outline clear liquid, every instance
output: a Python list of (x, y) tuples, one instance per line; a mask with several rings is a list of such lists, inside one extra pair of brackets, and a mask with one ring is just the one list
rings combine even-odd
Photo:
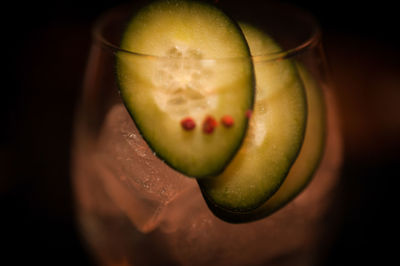
[(153, 154), (139, 134), (125, 108), (122, 104), (116, 104), (109, 110), (97, 136), (90, 135), (86, 121), (78, 121), (74, 157), (74, 177), (79, 221), (82, 233), (87, 242), (88, 246), (100, 265), (153, 265), (159, 263), (166, 265), (317, 265), (329, 245), (337, 221), (334, 209), (341, 159), (341, 145), (337, 122), (331, 101), (328, 96), (328, 138), (324, 158), (310, 185), (297, 197), (285, 207), (268, 217), (258, 221), (244, 224), (229, 224), (215, 217), (206, 205), (195, 180), (187, 178), (169, 168)]

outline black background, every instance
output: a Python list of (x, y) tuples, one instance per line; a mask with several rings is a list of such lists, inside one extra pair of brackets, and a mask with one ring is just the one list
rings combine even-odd
[[(6, 265), (22, 265), (36, 263), (43, 265), (92, 265), (91, 261), (82, 246), (75, 226), (69, 167), (69, 154), (74, 107), (78, 96), (90, 42), (90, 28), (94, 20), (104, 11), (125, 1), (115, 0), (93, 1), (61, 0), (52, 2), (31, 1), (2, 4), (1, 33), (1, 63), (4, 68), (1, 88), (0, 183), (0, 261), (7, 261)], [(363, 265), (371, 263), (381, 265), (391, 262), (396, 241), (394, 233), (395, 214), (397, 209), (396, 183), (398, 176), (400, 121), (400, 80), (398, 26), (395, 2), (386, 0), (353, 2), (341, 0), (331, 1), (297, 1), (289, 1), (310, 11), (321, 22), (327, 54), (331, 66), (333, 79), (336, 83), (339, 103), (342, 112), (344, 139), (346, 149), (342, 188), (349, 196), (343, 199), (346, 206), (343, 225), (327, 260), (323, 265)], [(244, 9), (249, 1), (243, 1)]]

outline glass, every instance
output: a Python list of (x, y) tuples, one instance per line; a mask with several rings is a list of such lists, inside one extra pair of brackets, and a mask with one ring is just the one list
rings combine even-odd
[[(315, 147), (319, 141), (325, 141), (322, 158), (317, 169), (303, 169), (316, 162), (295, 163), (283, 185), (292, 192), (291, 196), (276, 194), (268, 217), (251, 222), (234, 224), (226, 222), (213, 215), (206, 204), (195, 180), (185, 177), (171, 169), (155, 156), (139, 133), (121, 99), (116, 80), (116, 57), (120, 52), (144, 60), (161, 60), (119, 49), (119, 42), (125, 26), (135, 6), (121, 6), (111, 10), (100, 18), (94, 28), (92, 45), (85, 77), (81, 101), (77, 111), (73, 155), (73, 177), (79, 226), (90, 253), (99, 264), (105, 265), (318, 265), (325, 257), (331, 244), (338, 221), (337, 203), (342, 150), (339, 126), (332, 88), (327, 76), (320, 29), (312, 16), (301, 10), (289, 5), (267, 2), (243, 6), (232, 1), (219, 1), (219, 5), (237, 20), (247, 22), (269, 33), (283, 49), (282, 51), (254, 56), (253, 64), (281, 64), (290, 60), (294, 62), (306, 88), (308, 107), (308, 122), (305, 141), (299, 159), (306, 153), (317, 153), (321, 150), (304, 147)], [(311, 132), (320, 125), (314, 121), (326, 116), (325, 134), (315, 137), (307, 137), (307, 130)], [(317, 111), (310, 106), (320, 92), (323, 96), (326, 107)], [(311, 182), (307, 171), (314, 173)], [(307, 87), (313, 87), (313, 95)]]

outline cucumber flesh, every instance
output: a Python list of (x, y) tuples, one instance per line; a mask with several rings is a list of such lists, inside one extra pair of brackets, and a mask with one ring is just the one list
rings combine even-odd
[[(199, 180), (200, 187), (205, 198), (211, 209), (216, 208), (230, 212), (248, 212), (261, 206), (276, 192), (286, 177), (299, 152), (303, 141), (307, 115), (307, 104), (303, 84), (294, 64), (291, 60), (258, 60), (255, 56), (254, 63), (256, 82), (256, 100), (247, 136), (241, 148), (235, 157), (222, 174), (212, 179)], [(242, 29), (246, 37), (253, 55), (257, 55), (279, 51), (279, 46), (265, 34), (249, 25), (242, 24)]]
[[(133, 16), (126, 29), (121, 45), (122, 51), (117, 52), (117, 79), (123, 101), (143, 137), (158, 156), (173, 168), (187, 176), (199, 178), (219, 175), (231, 160), (243, 142), (248, 124), (246, 111), (252, 109), (254, 98), (254, 72), (249, 49), (243, 34), (237, 24), (229, 19), (222, 11), (210, 5), (201, 2), (178, 0), (154, 2), (143, 8)], [(229, 128), (217, 123), (212, 130), (203, 130), (208, 116), (217, 122), (225, 115), (232, 117), (235, 123)]]

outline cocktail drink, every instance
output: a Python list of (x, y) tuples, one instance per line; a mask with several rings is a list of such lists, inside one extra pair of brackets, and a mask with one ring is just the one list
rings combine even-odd
[(73, 159), (73, 167), (78, 219), (82, 234), (90, 251), (100, 265), (317, 265), (323, 258), (337, 223), (335, 207), (341, 160), (341, 142), (333, 96), (326, 75), (319, 29), (311, 16), (293, 7), (274, 3), (261, 3), (244, 8), (232, 1), (215, 5), (202, 2), (173, 0), (153, 2), (140, 7), (123, 6), (106, 13), (95, 26), (93, 43), (87, 69), (82, 99), (77, 115)]

